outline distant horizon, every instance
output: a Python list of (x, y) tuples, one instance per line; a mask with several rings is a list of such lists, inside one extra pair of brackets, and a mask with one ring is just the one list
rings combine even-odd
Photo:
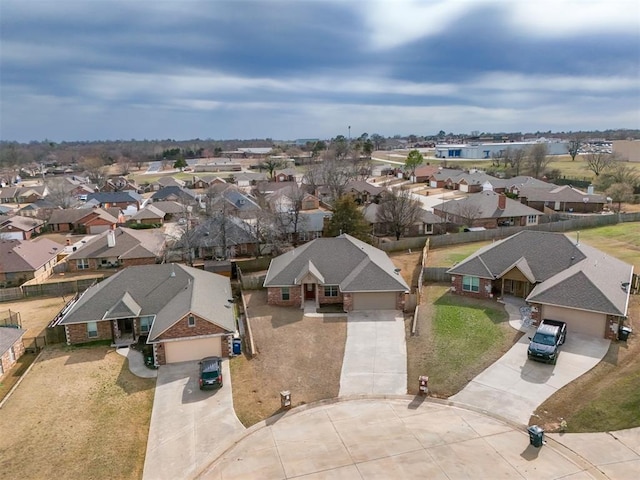
[(419, 136), (445, 131), (594, 131), (603, 123), (640, 128), (640, 3), (636, 0), (473, 0), (367, 0), (280, 1), (262, 0), (165, 0), (158, 2), (122, 0), (0, 1), (0, 138), (25, 143), (44, 138), (55, 142), (118, 141), (129, 139), (280, 139), (356, 137), (365, 132), (391, 137), (405, 132)]

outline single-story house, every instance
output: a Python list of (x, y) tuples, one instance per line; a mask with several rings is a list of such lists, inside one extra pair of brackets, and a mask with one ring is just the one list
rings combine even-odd
[(130, 267), (89, 288), (74, 301), (65, 307), (53, 324), (65, 326), (66, 341), (68, 345), (110, 339), (114, 345), (128, 345), (139, 341), (139, 337), (146, 337), (146, 343), (153, 345), (154, 365), (196, 360), (208, 356), (230, 356), (232, 337), (236, 330), (235, 312), (230, 281), (227, 277), (179, 264), (160, 264)]
[(360, 310), (403, 310), (405, 302), (405, 294), (409, 292), (409, 288), (397, 269), (385, 252), (346, 234), (337, 237), (316, 239), (273, 259), (270, 264), (264, 284), (268, 292), (268, 304), (273, 305), (304, 307), (305, 302), (313, 302), (316, 307), (327, 304), (342, 304), (345, 311)]
[(447, 271), (451, 276), (451, 289), (455, 294), (480, 298), (509, 295), (525, 298), (531, 306), (533, 319), (536, 324), (543, 319), (553, 319), (567, 322), (569, 331), (607, 338), (615, 338), (619, 325), (626, 318), (630, 292), (629, 286), (633, 275), (633, 266), (621, 261), (598, 250), (573, 240), (563, 234), (538, 231), (522, 231), (505, 239), (482, 248)]
[(191, 230), (187, 231), (179, 241), (178, 246), (184, 250), (190, 250), (191, 258), (208, 259), (214, 258), (223, 259), (235, 258), (240, 255), (255, 254), (257, 250), (257, 240), (254, 228), (241, 219), (228, 215), (216, 213)]
[(63, 252), (63, 246), (47, 238), (40, 237), (38, 242), (13, 239), (0, 239), (0, 287), (17, 286), (31, 279), (44, 280), (50, 276), (57, 261), (58, 255)]
[[(446, 233), (446, 223), (444, 219), (427, 210), (420, 209), (420, 214), (414, 223), (410, 226), (404, 229), (403, 236), (408, 237), (412, 237), (425, 235), (442, 234)], [(380, 222), (378, 218), (378, 212), (381, 205), (374, 203), (370, 203), (363, 208), (362, 212), (366, 221), (371, 225), (371, 231), (374, 236), (385, 236), (394, 235), (393, 231), (390, 225)]]
[(345, 193), (352, 196), (358, 205), (365, 205), (372, 202), (379, 202), (386, 191), (383, 187), (371, 184), (365, 181), (351, 181), (345, 187)]
[(7, 239), (29, 240), (34, 234), (40, 233), (44, 225), (44, 221), (36, 218), (15, 215), (10, 217), (0, 216), (0, 237)]
[(154, 206), (154, 204), (149, 204), (142, 209), (138, 211), (128, 219), (128, 224), (141, 224), (160, 225), (164, 223), (165, 212)]
[(508, 197), (490, 190), (481, 192), (476, 193), (459, 200), (452, 200), (433, 206), (433, 212), (442, 218), (448, 223), (470, 227), (496, 228), (502, 226), (519, 226), (538, 225), (541, 212)]
[(152, 202), (163, 201), (176, 201), (188, 204), (196, 202), (197, 194), (192, 191), (192, 190), (178, 186), (173, 185), (164, 187), (157, 191), (150, 197)]
[(594, 213), (601, 212), (607, 203), (606, 197), (592, 192), (584, 192), (569, 185), (559, 186), (549, 184), (549, 188), (525, 187), (515, 188), (513, 193), (517, 193), (519, 200), (530, 207), (543, 212), (547, 209), (560, 212), (581, 213)]
[(89, 207), (87, 208), (54, 210), (48, 220), (48, 224), (53, 232), (78, 232), (92, 234), (97, 234), (113, 228), (122, 221), (120, 210), (118, 207), (103, 209), (98, 207), (94, 208)]
[(43, 198), (27, 204), (23, 207), (19, 209), (17, 213), (22, 216), (27, 217), (32, 217), (36, 218), (45, 219), (49, 218), (54, 210), (58, 210), (59, 207), (45, 198)]
[(120, 191), (116, 192), (99, 192), (88, 194), (86, 200), (88, 205), (96, 205), (102, 208), (118, 207), (123, 210), (129, 207), (135, 207), (136, 210), (140, 208), (144, 200), (140, 194), (132, 191)]
[(164, 258), (166, 239), (163, 233), (157, 230), (138, 230), (119, 227), (114, 230), (108, 230), (93, 238), (83, 247), (74, 252), (66, 258), (67, 265), (69, 271), (85, 271), (90, 270), (94, 271), (103, 268), (115, 268), (160, 263)]
[(23, 337), (26, 332), (27, 331), (20, 328), (6, 327), (2, 326), (0, 329), (0, 381), (4, 376), (24, 353), (25, 349), (23, 341)]

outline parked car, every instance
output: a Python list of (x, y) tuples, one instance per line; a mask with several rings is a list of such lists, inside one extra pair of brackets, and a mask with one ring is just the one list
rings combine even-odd
[(202, 390), (209, 388), (219, 388), (223, 385), (221, 357), (204, 357), (199, 363), (199, 388)]
[(556, 364), (560, 346), (565, 343), (567, 331), (567, 326), (565, 322), (553, 320), (544, 319), (539, 326), (533, 338), (529, 337), (530, 343), (527, 353), (529, 359), (554, 364)]

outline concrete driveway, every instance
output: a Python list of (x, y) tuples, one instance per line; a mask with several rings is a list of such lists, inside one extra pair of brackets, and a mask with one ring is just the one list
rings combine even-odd
[(150, 480), (193, 478), (200, 470), (218, 457), (227, 446), (229, 441), (245, 429), (234, 414), (228, 359), (223, 361), (223, 386), (220, 390), (200, 391), (198, 387), (198, 369), (197, 362), (184, 362), (159, 367), (148, 440), (143, 479)]
[(527, 360), (528, 338), (533, 332), (526, 334), (501, 358), (471, 381), (462, 391), (451, 397), (453, 401), (469, 405), (490, 412), (521, 424), (527, 424), (532, 413), (538, 406), (559, 389), (585, 373), (599, 363), (608, 350), (610, 341), (603, 338), (597, 338), (587, 335), (569, 332), (566, 343), (561, 347), (556, 366)]
[(341, 375), (339, 396), (358, 395), (383, 395), (387, 394), (404, 395), (407, 391), (407, 364), (404, 320), (402, 312), (396, 311), (362, 311), (349, 313), (347, 327), (347, 337)]

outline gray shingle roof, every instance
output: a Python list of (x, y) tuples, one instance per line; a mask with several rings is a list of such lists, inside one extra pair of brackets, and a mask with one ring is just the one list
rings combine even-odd
[(127, 268), (87, 290), (70, 309), (58, 324), (63, 325), (105, 320), (115, 318), (119, 315), (127, 317), (136, 312), (141, 316), (156, 315), (148, 337), (151, 342), (186, 315), (192, 313), (230, 332), (235, 331), (234, 311), (228, 301), (232, 296), (230, 280), (226, 277), (179, 264), (158, 264), (133, 267)]
[(161, 256), (163, 252), (165, 244), (165, 238), (162, 232), (146, 230), (136, 230), (122, 227), (118, 227), (115, 231), (115, 246), (109, 247), (107, 241), (108, 230), (94, 238), (85, 246), (69, 256), (67, 260), (73, 260), (85, 258), (157, 258)]
[(17, 328), (7, 327), (0, 327), (0, 357), (12, 347), (26, 332), (26, 330), (21, 329)]
[(396, 273), (394, 265), (385, 252), (345, 234), (335, 238), (318, 238), (272, 260), (264, 283), (264, 287), (279, 286), (289, 286), (299, 284), (304, 273), (316, 269), (324, 278), (324, 285), (339, 285), (342, 292), (409, 291), (409, 287), (400, 274)]
[(504, 210), (498, 208), (498, 200), (501, 195), (493, 191), (485, 191), (470, 195), (460, 200), (451, 200), (437, 206), (434, 206), (434, 210), (438, 210), (455, 215), (458, 215), (465, 205), (474, 205), (479, 209), (476, 219), (482, 219), (529, 216), (530, 215), (541, 216), (541, 212), (507, 197)]
[(0, 272), (7, 273), (33, 271), (41, 267), (46, 263), (56, 258), (56, 256), (64, 250), (63, 246), (47, 238), (40, 238), (37, 244), (31, 241), (15, 240), (0, 240)]
[(448, 270), (449, 274), (474, 276), (491, 279), (499, 278), (513, 267), (517, 267), (533, 283), (537, 284), (526, 301), (569, 307), (617, 315), (626, 315), (628, 294), (620, 287), (624, 283), (630, 281), (633, 270), (632, 266), (589, 246), (576, 243), (563, 234), (533, 231), (522, 231), (512, 236), (482, 248), (457, 265)]

